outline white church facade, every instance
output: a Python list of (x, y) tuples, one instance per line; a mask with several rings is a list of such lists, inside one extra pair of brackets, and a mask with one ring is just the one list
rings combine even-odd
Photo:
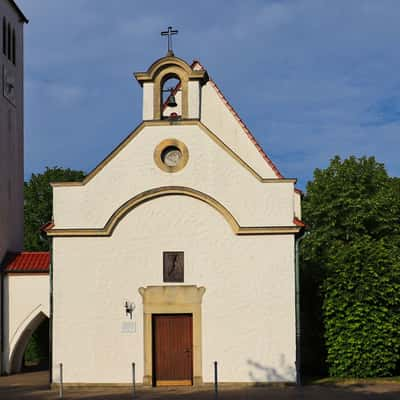
[(80, 183), (53, 183), (54, 221), (47, 231), (52, 243), (50, 317), (51, 322), (52, 382), (59, 383), (59, 364), (63, 365), (64, 384), (130, 383), (132, 379), (131, 365), (135, 362), (137, 382), (147, 385), (194, 385), (213, 381), (213, 362), (217, 361), (220, 382), (296, 381), (296, 348), (295, 241), (302, 231), (300, 193), (295, 188), (295, 179), (285, 179), (264, 152), (199, 62), (188, 63), (170, 54), (155, 62), (146, 72), (134, 74), (143, 90), (143, 122)]

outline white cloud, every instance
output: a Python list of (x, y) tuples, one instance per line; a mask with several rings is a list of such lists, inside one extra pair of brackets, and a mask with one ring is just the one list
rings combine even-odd
[(49, 82), (36, 80), (28, 80), (24, 83), (26, 87), (25, 91), (29, 94), (34, 94), (44, 102), (49, 101), (54, 105), (62, 108), (74, 106), (77, 106), (79, 102), (83, 100), (85, 93), (84, 89), (81, 87), (66, 84), (65, 82)]

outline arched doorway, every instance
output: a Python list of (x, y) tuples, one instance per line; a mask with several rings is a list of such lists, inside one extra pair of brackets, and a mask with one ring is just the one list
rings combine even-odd
[(49, 351), (49, 319), (43, 312), (39, 312), (31, 321), (23, 331), (12, 352), (10, 359), (10, 367), (9, 369), (11, 373), (16, 373), (29, 369), (48, 369)]

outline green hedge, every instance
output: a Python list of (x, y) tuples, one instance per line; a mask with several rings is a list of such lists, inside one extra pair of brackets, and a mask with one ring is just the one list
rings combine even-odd
[(330, 375), (340, 377), (365, 377), (390, 376), (395, 372), (396, 366), (400, 359), (400, 260), (398, 247), (383, 240), (374, 240), (366, 236), (345, 244), (336, 244), (335, 252), (329, 256), (327, 267), (327, 275), (323, 285), (324, 301), (323, 305), (327, 358)]
[(355, 378), (389, 376), (399, 372), (400, 358), (400, 179), (389, 177), (383, 165), (371, 157), (357, 158), (353, 156), (345, 160), (335, 157), (326, 169), (315, 169), (313, 181), (309, 182), (303, 204), (304, 219), (311, 234), (302, 242), (301, 254), (302, 260), (302, 289), (311, 288), (310, 292), (303, 292), (302, 305), (311, 305), (302, 309), (304, 333), (303, 342), (307, 344), (306, 362), (312, 352), (312, 341), (323, 337), (325, 350), (316, 345), (313, 349), (325, 358), (330, 376)]

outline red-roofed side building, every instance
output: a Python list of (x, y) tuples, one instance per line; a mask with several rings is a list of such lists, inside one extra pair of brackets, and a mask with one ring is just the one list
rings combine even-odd
[(3, 325), (3, 339), (7, 356), (3, 361), (3, 372), (8, 373), (20, 372), (23, 365), (23, 357), (29, 340), (33, 332), (50, 317), (50, 283), (49, 276), (50, 252), (24, 252), (12, 253), (8, 252), (1, 265), (4, 308), (5, 317)]

